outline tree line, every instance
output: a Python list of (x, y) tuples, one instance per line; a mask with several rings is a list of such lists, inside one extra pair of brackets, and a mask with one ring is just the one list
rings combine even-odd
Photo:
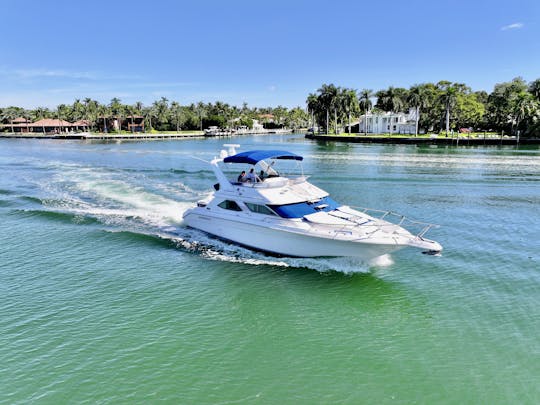
[(464, 128), (470, 128), (476, 131), (493, 131), (514, 134), (518, 132), (523, 136), (538, 136), (540, 132), (540, 79), (528, 83), (518, 76), (511, 81), (496, 84), (490, 95), (485, 91), (474, 91), (466, 84), (447, 81), (417, 84), (408, 88), (392, 87), (374, 92), (370, 89), (357, 90), (324, 83), (315, 93), (309, 94), (306, 101), (312, 124), (329, 132), (337, 133), (344, 127), (351, 131), (351, 117), (367, 117), (369, 113), (414, 111), (416, 136), (419, 132), (447, 132)]
[(524, 136), (538, 136), (540, 132), (540, 79), (528, 83), (519, 76), (510, 81), (496, 84), (492, 92), (474, 91), (466, 84), (447, 81), (417, 84), (408, 88), (392, 87), (374, 92), (370, 89), (357, 90), (325, 83), (315, 92), (307, 96), (307, 108), (265, 107), (266, 108), (250, 107), (245, 103), (240, 107), (221, 102), (209, 103), (200, 102), (184, 105), (163, 97), (147, 106), (140, 102), (125, 104), (115, 97), (106, 105), (90, 98), (78, 99), (71, 104), (61, 104), (53, 109), (42, 107), (27, 109), (13, 106), (0, 109), (0, 121), (4, 124), (9, 124), (19, 117), (32, 121), (48, 118), (56, 118), (72, 122), (86, 119), (93, 130), (103, 129), (105, 120), (113, 117), (120, 121), (120, 127), (135, 116), (143, 117), (145, 130), (171, 131), (190, 130), (201, 130), (210, 126), (216, 126), (221, 128), (252, 127), (254, 120), (259, 120), (268, 128), (285, 128), (295, 129), (316, 126), (328, 132), (339, 132), (346, 128), (350, 132), (355, 128), (352, 123), (366, 118), (369, 113), (414, 111), (416, 132), (437, 132), (471, 128), (476, 131), (493, 131)]
[(31, 121), (35, 121), (46, 118), (62, 119), (71, 122), (82, 120), (88, 121), (92, 130), (103, 129), (106, 125), (104, 121), (113, 117), (120, 121), (120, 127), (134, 117), (143, 117), (145, 130), (169, 131), (192, 130), (202, 130), (211, 126), (216, 126), (222, 128), (233, 128), (241, 126), (253, 127), (253, 120), (258, 120), (267, 128), (288, 128), (292, 129), (305, 128), (308, 124), (308, 116), (304, 108), (297, 107), (288, 109), (282, 106), (261, 108), (255, 107), (249, 108), (246, 102), (241, 107), (233, 106), (223, 102), (207, 103), (200, 102), (187, 105), (182, 105), (176, 101), (169, 101), (166, 97), (162, 97), (146, 107), (142, 102), (137, 102), (131, 105), (122, 103), (119, 98), (114, 98), (106, 105), (90, 98), (78, 99), (71, 104), (60, 104), (54, 109), (43, 107), (28, 109), (13, 106), (0, 109), (0, 121), (7, 125), (17, 118), (21, 117)]

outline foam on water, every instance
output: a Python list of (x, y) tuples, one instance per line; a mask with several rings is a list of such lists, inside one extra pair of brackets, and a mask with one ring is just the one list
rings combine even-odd
[[(370, 265), (356, 258), (307, 258), (273, 257), (216, 239), (212, 238), (201, 232), (195, 230), (184, 228), (181, 233), (186, 238), (171, 237), (181, 247), (189, 251), (193, 251), (208, 259), (212, 260), (253, 265), (266, 265), (293, 268), (306, 268), (322, 272), (326, 272), (335, 271), (347, 274), (360, 273), (365, 273), (370, 271)], [(162, 237), (167, 237), (167, 235), (162, 235)]]
[(389, 254), (385, 254), (385, 255), (380, 256), (371, 260), (370, 264), (377, 267), (386, 267), (390, 266), (395, 263), (394, 262), (392, 258)]

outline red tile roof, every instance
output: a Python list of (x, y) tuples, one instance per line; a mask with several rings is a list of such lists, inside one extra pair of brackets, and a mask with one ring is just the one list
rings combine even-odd
[(47, 118), (35, 122), (32, 124), (30, 124), (30, 126), (35, 127), (68, 127), (73, 126), (73, 124), (67, 121), (58, 119), (53, 119)]

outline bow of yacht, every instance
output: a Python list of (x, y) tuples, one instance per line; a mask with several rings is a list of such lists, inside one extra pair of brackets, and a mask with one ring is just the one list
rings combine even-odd
[[(381, 211), (352, 207), (338, 203), (331, 198), (327, 192), (308, 182), (301, 169), (302, 156), (279, 150), (258, 150), (236, 153), (236, 145), (224, 145), (229, 147), (229, 151), (221, 151), (220, 157), (209, 162), (218, 181), (214, 186), (215, 192), (184, 213), (184, 220), (187, 225), (223, 239), (254, 249), (284, 256), (311, 257), (352, 256), (367, 260), (407, 247), (420, 248), (424, 253), (435, 254), (442, 250), (442, 245), (425, 237), (426, 232), (436, 225), (411, 220), (388, 211)], [(243, 177), (229, 179), (220, 166), (227, 163), (247, 166), (249, 174)], [(300, 165), (300, 175), (286, 176), (277, 171), (276, 162), (291, 161)], [(418, 233), (411, 233), (405, 226), (418, 228)]]

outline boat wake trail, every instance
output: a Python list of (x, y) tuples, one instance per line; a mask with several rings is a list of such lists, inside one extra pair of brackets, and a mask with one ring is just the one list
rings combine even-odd
[[(210, 260), (253, 265), (263, 265), (287, 268), (305, 268), (323, 272), (337, 272), (349, 274), (370, 272), (373, 266), (379, 267), (391, 264), (391, 258), (382, 263), (366, 263), (356, 258), (301, 258), (273, 257), (216, 239), (200, 231), (186, 227), (183, 223), (182, 216), (187, 209), (192, 207), (205, 191), (195, 190), (180, 174), (168, 172), (164, 178), (162, 173), (153, 177), (146, 174), (130, 173), (102, 169), (78, 167), (71, 165), (67, 167), (60, 167), (52, 181), (38, 185), (47, 197), (34, 199), (34, 204), (39, 203), (41, 210), (72, 215), (80, 220), (72, 222), (82, 225), (89, 224), (105, 226), (104, 230), (108, 232), (128, 232), (166, 240), (176, 248)], [(81, 217), (91, 219), (90, 221), (80, 221)]]

